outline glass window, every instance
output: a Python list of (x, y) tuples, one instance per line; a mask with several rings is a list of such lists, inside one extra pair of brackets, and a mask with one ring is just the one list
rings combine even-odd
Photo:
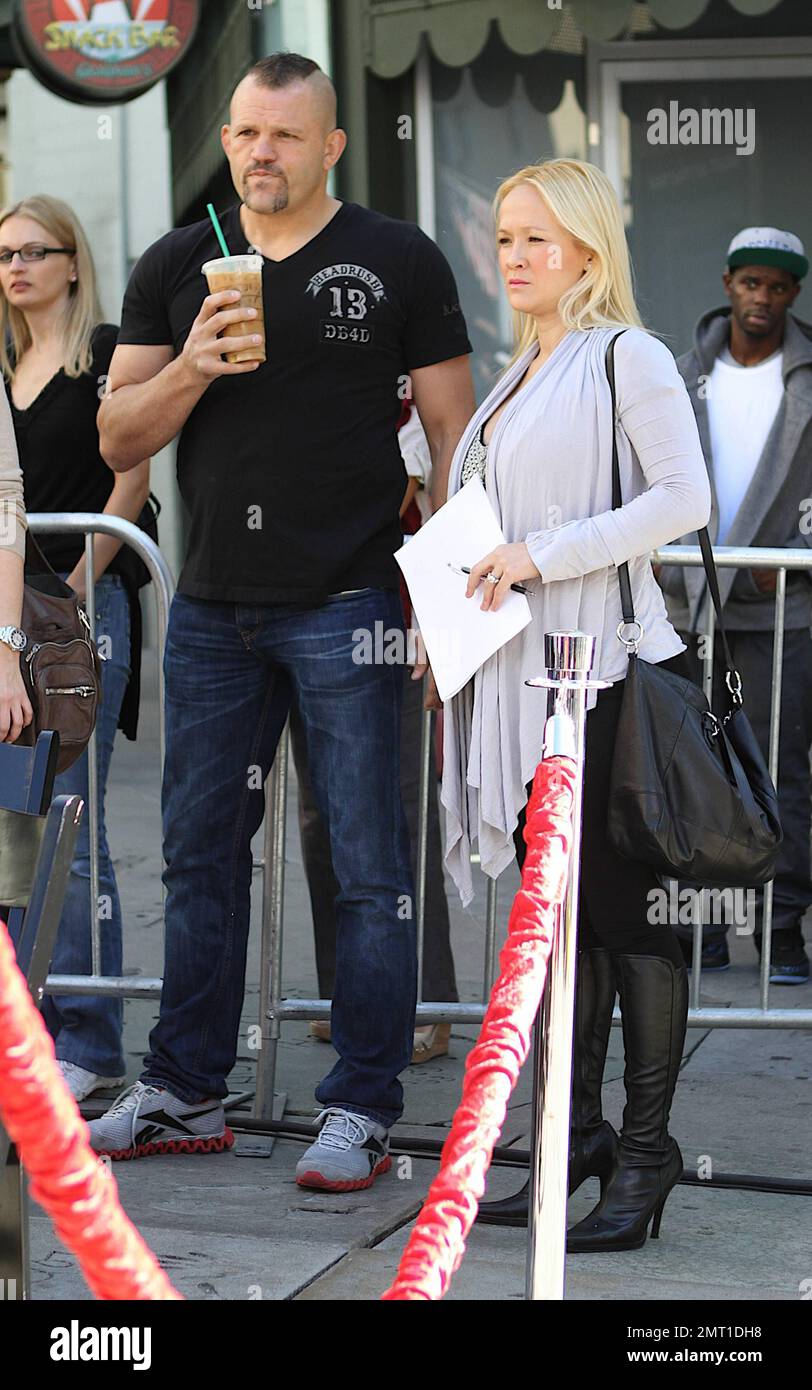
[[(641, 312), (647, 325), (664, 334), (676, 354), (691, 347), (695, 322), (704, 311), (727, 302), (721, 279), (728, 244), (738, 231), (750, 225), (772, 225), (798, 234), (808, 247), (812, 237), (812, 190), (807, 179), (798, 176), (798, 154), (812, 145), (812, 78), (776, 77), (719, 78), (708, 80), (625, 81), (621, 88), (621, 155), (626, 193), (626, 219)], [(737, 143), (653, 143), (651, 111), (666, 112), (672, 131), (690, 133), (690, 117), (680, 115), (690, 110), (699, 114), (727, 110), (740, 112)], [(705, 125), (709, 136), (737, 130), (728, 121)], [(801, 318), (810, 316), (801, 299), (797, 302)]]
[(512, 321), (497, 265), (492, 203), (499, 182), (526, 164), (551, 157), (587, 158), (585, 117), (575, 88), (583, 81), (582, 59), (564, 54), (543, 54), (520, 59), (500, 44), (490, 43), (481, 57), (467, 69), (453, 70), (432, 62), (432, 81), (435, 152), (436, 239), (455, 271), (474, 352), (473, 368), (478, 399), (484, 398), (513, 349)]

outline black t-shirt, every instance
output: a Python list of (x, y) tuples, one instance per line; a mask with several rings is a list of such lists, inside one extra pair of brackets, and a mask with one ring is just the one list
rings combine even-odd
[[(408, 372), (471, 352), (452, 271), (442, 253), (420, 228), (344, 202), (327, 226), (298, 251), (280, 262), (264, 259), (263, 274), (267, 361), (253, 372), (214, 380), (180, 431), (177, 481), (190, 514), (188, 550), (178, 589), (187, 595), (211, 600), (318, 605), (332, 592), (369, 586), (397, 588), (398, 572), (392, 554), (402, 544), (398, 513), (407, 482), (396, 434)], [(145, 252), (133, 271), (125, 296), (119, 343), (172, 345), (178, 355), (208, 291), (201, 264), (221, 254), (209, 219), (169, 232)], [(236, 204), (219, 217), (232, 255), (249, 252)]]
[[(27, 409), (19, 411), (14, 405), (9, 387), (8, 395), (24, 484), (25, 503), (27, 512), (103, 512), (114, 486), (114, 475), (100, 454), (96, 418), (118, 332), (116, 325), (102, 323), (95, 328), (91, 342), (93, 357), (90, 370), (78, 378), (68, 378), (62, 368), (54, 375)], [(54, 570), (69, 573), (84, 553), (83, 535), (39, 535), (37, 544)], [(109, 567), (110, 572), (120, 572), (115, 558)]]

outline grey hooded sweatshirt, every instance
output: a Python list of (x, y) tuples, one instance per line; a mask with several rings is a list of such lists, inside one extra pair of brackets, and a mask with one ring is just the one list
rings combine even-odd
[[(787, 313), (783, 351), (783, 397), (754, 474), (725, 541), (726, 546), (808, 549), (812, 566), (812, 325)], [(726, 307), (710, 310), (697, 323), (693, 349), (678, 359), (677, 366), (685, 382), (694, 410), (711, 485), (712, 507), (708, 528), (712, 544), (716, 544), (719, 516), (712, 456), (705, 386), (718, 354), (729, 342), (730, 308)], [(725, 625), (735, 630), (772, 631), (775, 625), (775, 599), (760, 592), (749, 570), (726, 568), (718, 570)], [(660, 577), (671, 621), (681, 632), (705, 631), (706, 582), (703, 569), (666, 566)], [(794, 629), (809, 627), (812, 620), (812, 568), (787, 575), (786, 628)], [(698, 544), (695, 532), (682, 538), (682, 544)]]

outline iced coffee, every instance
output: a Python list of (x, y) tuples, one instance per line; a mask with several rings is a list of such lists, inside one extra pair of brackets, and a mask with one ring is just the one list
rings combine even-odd
[(223, 330), (223, 337), (238, 337), (261, 334), (261, 342), (238, 351), (224, 353), (229, 363), (234, 363), (266, 360), (262, 284), (262, 257), (258, 255), (236, 255), (210, 260), (203, 265), (202, 272), (206, 277), (210, 294), (228, 290), (239, 290), (242, 298), (232, 307), (237, 308), (253, 308), (257, 310), (257, 318), (237, 321), (230, 324)]

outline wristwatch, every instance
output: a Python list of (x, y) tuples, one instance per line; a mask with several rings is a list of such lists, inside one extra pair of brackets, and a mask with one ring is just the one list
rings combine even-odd
[(9, 646), (14, 651), (19, 653), (23, 652), (28, 644), (28, 640), (25, 633), (19, 628), (14, 626), (0, 627), (0, 641)]

